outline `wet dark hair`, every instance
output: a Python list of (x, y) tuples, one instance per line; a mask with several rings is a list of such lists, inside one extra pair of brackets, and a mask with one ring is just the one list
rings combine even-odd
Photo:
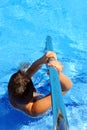
[(34, 86), (32, 81), (25, 72), (17, 71), (19, 72), (17, 72), (11, 76), (11, 78), (8, 84), (8, 93), (10, 98), (17, 103), (22, 104), (26, 104), (32, 99), (33, 95), (33, 93), (35, 90)]

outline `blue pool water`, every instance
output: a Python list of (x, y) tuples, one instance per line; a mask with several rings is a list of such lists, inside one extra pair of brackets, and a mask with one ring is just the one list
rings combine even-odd
[[(18, 67), (21, 62), (31, 62), (31, 63), (44, 54), (45, 40), (46, 36), (48, 35), (52, 36), (53, 40), (54, 49), (60, 61), (62, 61), (65, 67), (64, 73), (72, 79), (73, 85), (72, 89), (63, 97), (66, 108), (67, 115), (69, 123), (70, 130), (87, 130), (87, 88), (86, 90), (87, 84), (87, 27), (86, 23), (87, 19), (87, 0), (80, 1), (82, 0), (72, 0), (74, 1), (68, 0), (65, 1), (63, 0), (12, 0), (0, 0), (0, 130), (53, 130), (53, 117), (51, 109), (44, 115), (37, 118), (33, 118), (22, 113), (11, 106), (8, 100), (7, 89), (7, 85), (10, 77), (16, 70), (17, 72)], [(46, 69), (44, 65), (43, 68), (34, 75), (33, 79), (34, 83), (38, 91), (46, 95), (49, 91), (48, 78), (46, 74)]]

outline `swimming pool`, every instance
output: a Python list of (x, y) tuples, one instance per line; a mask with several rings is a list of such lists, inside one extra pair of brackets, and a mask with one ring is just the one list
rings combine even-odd
[[(87, 82), (87, 69), (86, 65), (87, 59), (87, 29), (86, 25), (87, 17), (87, 8), (86, 10), (87, 1), (85, 0), (81, 1), (77, 0), (73, 0), (73, 2), (70, 0), (63, 1), (53, 0), (4, 0), (6, 1), (1, 0), (0, 3), (0, 130), (45, 130), (52, 130), (53, 123), (52, 114), (51, 110), (44, 115), (40, 117), (36, 118), (32, 118), (19, 111), (15, 110), (9, 103), (7, 93), (7, 86), (10, 76), (17, 70), (20, 63), (23, 62), (32, 62), (44, 54), (45, 40), (46, 36), (49, 35), (53, 38), (54, 49), (57, 54), (60, 61), (62, 61), (65, 67), (64, 72), (66, 74), (71, 78), (73, 82), (73, 86), (71, 90), (64, 96), (64, 101), (66, 108), (70, 129), (71, 130), (87, 130), (87, 88), (86, 90)], [(45, 65), (33, 78), (34, 83), (39, 92), (46, 94), (50, 90), (47, 82), (48, 80), (47, 76), (45, 72)]]

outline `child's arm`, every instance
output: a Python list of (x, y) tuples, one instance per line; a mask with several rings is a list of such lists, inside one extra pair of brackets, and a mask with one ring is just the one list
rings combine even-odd
[(44, 63), (45, 65), (49, 59), (52, 58), (56, 59), (56, 54), (54, 52), (48, 51), (46, 54), (34, 62), (31, 66), (27, 71), (28, 75), (29, 75), (29, 77), (33, 76), (34, 73), (38, 71), (38, 69), (40, 69)]
[[(49, 61), (48, 66), (54, 67), (58, 72), (61, 86), (62, 90), (62, 93), (65, 94), (72, 86), (72, 82), (67, 76), (62, 73), (63, 67), (63, 66), (59, 61), (55, 60), (50, 62)], [(55, 87), (55, 86), (54, 85), (54, 87)]]

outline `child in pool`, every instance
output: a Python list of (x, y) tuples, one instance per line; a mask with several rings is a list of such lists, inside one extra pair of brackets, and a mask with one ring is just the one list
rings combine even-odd
[[(55, 53), (50, 51), (47, 52), (47, 53), (33, 63), (28, 69), (29, 70), (23, 71), (19, 71), (12, 75), (8, 85), (8, 94), (10, 102), (14, 107), (32, 116), (37, 116), (47, 111), (51, 106), (51, 94), (49, 94), (41, 98), (38, 98), (41, 96), (38, 94), (33, 94), (37, 91), (36, 90), (32, 82), (31, 78), (35, 73), (39, 69), (40, 69), (43, 64), (45, 64), (49, 66), (54, 67), (57, 71), (59, 75), (60, 82), (62, 90), (62, 94), (64, 94), (72, 87), (72, 83), (70, 79), (62, 73), (63, 68), (62, 63), (61, 65), (59, 61), (57, 61), (57, 57)], [(54, 59), (52, 60), (50, 62), (50, 59)]]

